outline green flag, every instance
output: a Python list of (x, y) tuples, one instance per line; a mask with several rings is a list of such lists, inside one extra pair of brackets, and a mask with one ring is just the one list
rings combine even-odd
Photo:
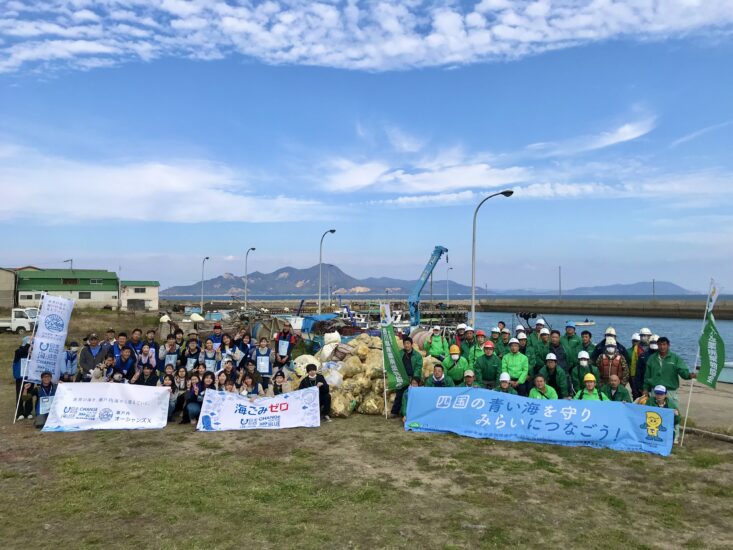
[(725, 348), (723, 340), (716, 327), (712, 313), (709, 313), (705, 327), (699, 340), (699, 349), (701, 365), (697, 380), (714, 389), (722, 370), (725, 360)]
[(401, 359), (400, 349), (398, 346), (392, 323), (381, 326), (381, 333), (383, 352), (384, 365), (387, 382), (387, 389), (392, 390), (401, 389), (409, 384), (409, 380)]

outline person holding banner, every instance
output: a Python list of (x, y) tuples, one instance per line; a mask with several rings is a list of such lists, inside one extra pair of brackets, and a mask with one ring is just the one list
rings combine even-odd
[[(36, 416), (34, 426), (39, 429), (43, 428), (51, 408), (51, 405), (56, 392), (57, 385), (53, 384), (52, 379), (52, 372), (46, 371), (41, 374), (41, 383), (37, 385), (26, 383), (23, 392), (24, 397), (28, 397), (32, 404), (32, 397), (36, 397), (36, 405), (35, 410)], [(32, 415), (26, 416), (30, 419)]]
[(420, 377), (415, 377), (410, 379), (410, 384), (404, 393), (400, 410), (400, 415), (404, 424), (406, 417), (407, 405), (408, 401), (410, 388), (416, 387), (420, 387), (422, 385), (422, 381)]
[[(15, 397), (17, 403), (23, 392), (23, 381), (25, 374), (31, 342), (30, 336), (24, 336), (20, 345), (15, 351), (12, 365), (13, 375), (15, 380), (16, 390)], [(21, 407), (18, 411), (17, 419), (21, 420), (32, 413), (32, 402), (29, 404), (21, 403)]]
[(319, 400), (320, 412), (322, 416), (327, 422), (331, 421), (330, 417), (331, 401), (329, 386), (323, 375), (317, 373), (317, 366), (314, 364), (307, 364), (306, 369), (307, 375), (301, 381), (299, 387), (301, 390), (313, 387), (318, 387), (319, 391)]
[(132, 348), (126, 346), (120, 350), (120, 355), (115, 362), (114, 370), (122, 372), (124, 376), (127, 380), (131, 379), (137, 370), (137, 357)]
[(269, 385), (266, 396), (271, 397), (275, 397), (282, 394), (292, 391), (292, 389), (289, 381), (287, 381), (283, 372), (284, 371), (278, 371), (275, 375), (273, 383)]
[[(401, 360), (406, 373), (410, 379), (416, 376), (420, 377), (422, 373), (423, 361), (422, 355), (417, 351), (413, 349), (413, 340), (409, 336), (403, 337), (403, 347)], [(400, 412), (402, 403), (402, 398), (407, 388), (398, 388), (395, 395), (395, 399), (391, 410), (391, 414), (393, 418), (398, 416)]]
[(265, 395), (265, 391), (263, 388), (262, 384), (255, 380), (252, 374), (248, 372), (246, 372), (243, 377), (240, 392), (241, 395), (243, 395), (252, 400)]
[(670, 340), (666, 337), (660, 337), (657, 341), (658, 351), (649, 357), (646, 362), (644, 382), (644, 395), (648, 396), (653, 387), (660, 385), (666, 387), (667, 398), (673, 408), (678, 408), (678, 391), (680, 378), (687, 380), (697, 377), (696, 373), (691, 373), (683, 359), (678, 355), (670, 351)]
[(130, 381), (131, 384), (150, 386), (154, 387), (158, 385), (159, 379), (153, 365), (149, 363), (143, 365), (141, 369), (136, 370)]
[(191, 424), (196, 425), (200, 414), (204, 397), (207, 391), (216, 391), (214, 372), (207, 371), (204, 375), (201, 382), (193, 383), (194, 381), (193, 376), (191, 387), (188, 394), (188, 400), (187, 407), (188, 415)]
[(674, 444), (679, 444), (679, 432), (680, 414), (677, 406), (670, 402), (667, 388), (662, 385), (658, 385), (653, 388), (654, 399), (649, 399), (645, 405), (649, 407), (674, 409)]

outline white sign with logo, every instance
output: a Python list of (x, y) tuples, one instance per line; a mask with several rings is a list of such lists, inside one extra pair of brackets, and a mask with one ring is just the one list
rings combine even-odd
[(74, 303), (72, 300), (46, 294), (42, 298), (41, 308), (36, 320), (36, 330), (33, 340), (32, 348), (29, 360), (26, 379), (31, 382), (41, 382), (41, 373), (48, 371), (52, 373), (54, 383), (59, 379), (59, 366), (61, 357), (65, 352), (65, 341), (67, 336), (69, 323)]
[(43, 432), (53, 431), (62, 432), (92, 430), (129, 429), (158, 429), (166, 427), (170, 392), (168, 388), (114, 383), (60, 383), (57, 388)]

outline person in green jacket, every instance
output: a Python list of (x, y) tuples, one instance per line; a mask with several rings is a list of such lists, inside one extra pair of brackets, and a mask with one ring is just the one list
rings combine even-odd
[(466, 360), (469, 369), (473, 369), (477, 357), (479, 357), (482, 352), (481, 348), (478, 346), (477, 341), (473, 327), (467, 326), (464, 337), (460, 344), (460, 356)]
[(490, 340), (494, 345), (495, 348), (500, 340), (501, 334), (501, 329), (496, 326), (491, 328)]
[(443, 366), (437, 363), (434, 367), (433, 374), (427, 377), (424, 382), (425, 387), (451, 387), (456, 386), (451, 378), (451, 377), (445, 375)]
[(511, 332), (507, 327), (503, 327), (501, 331), (501, 338), (498, 344), (499, 345), (495, 345), (495, 352), (501, 360), (505, 354), (509, 353), (509, 344)]
[(592, 374), (589, 373), (584, 376), (584, 381), (585, 387), (576, 393), (574, 399), (578, 400), (597, 401), (609, 401), (609, 398), (604, 394), (599, 391), (596, 387), (596, 377)]
[(431, 335), (425, 340), (423, 347), (424, 350), (428, 356), (434, 357), (441, 361), (443, 361), (449, 354), (449, 346), (448, 341), (445, 336), (440, 333), (441, 330), (439, 326), (433, 326)]
[(607, 396), (610, 401), (633, 403), (633, 401), (628, 391), (621, 383), (620, 379), (616, 374), (612, 374), (609, 379), (609, 383), (605, 385), (601, 388), (601, 392)]
[(576, 333), (575, 321), (567, 321), (565, 327), (565, 334), (560, 337), (560, 342), (565, 352), (565, 355), (568, 360), (568, 369), (572, 368), (574, 360), (581, 349), (582, 340)]
[(688, 380), (696, 377), (696, 373), (691, 373), (683, 359), (676, 354), (670, 351), (670, 343), (668, 337), (660, 337), (657, 341), (658, 351), (647, 358), (644, 379), (644, 395), (648, 396), (651, 389), (659, 384), (666, 387), (667, 397), (672, 407), (678, 407), (678, 391), (680, 378)]
[(492, 389), (496, 386), (499, 374), (501, 373), (501, 362), (495, 353), (494, 348), (494, 344), (490, 341), (486, 341), (483, 347), (484, 354), (477, 359), (475, 365), (474, 370), (476, 371), (477, 377), (485, 387)]
[(554, 388), (546, 384), (544, 377), (540, 373), (534, 377), (534, 386), (529, 393), (529, 398), (538, 399), (557, 400), (558, 396)]
[(449, 350), (450, 354), (442, 363), (442, 367), (449, 378), (456, 384), (460, 383), (463, 379), (464, 372), (469, 368), (466, 359), (460, 355), (460, 348), (456, 345), (452, 345)]
[(540, 331), (539, 340), (534, 345), (533, 349), (534, 353), (534, 357), (532, 358), (530, 366), (531, 368), (531, 374), (533, 375), (540, 371), (545, 364), (547, 354), (549, 353), (549, 348), (550, 330), (544, 326)]
[(518, 395), (516, 390), (511, 386), (511, 376), (507, 373), (501, 373), (499, 379), (499, 383), (495, 390), (502, 393), (506, 393), (514, 395)]
[(519, 352), (523, 354), (528, 358), (528, 363), (531, 364), (534, 360), (534, 350), (533, 345), (529, 344), (527, 335), (523, 332), (521, 332), (517, 335), (517, 339), (520, 345)]
[(680, 415), (678, 406), (670, 402), (667, 388), (662, 385), (658, 385), (653, 388), (654, 398), (647, 401), (646, 406), (650, 407), (674, 409), (674, 444), (679, 444), (679, 431)]
[(405, 422), (406, 418), (407, 404), (410, 392), (410, 388), (422, 386), (422, 379), (418, 377), (414, 377), (410, 379), (410, 384), (406, 392), (404, 392), (400, 409), (400, 413), (403, 423)]
[(464, 381), (457, 385), (460, 387), (482, 388), (482, 385), (477, 382), (475, 374), (473, 370), (468, 369), (464, 373)]
[(570, 373), (569, 386), (569, 390), (570, 394), (584, 387), (584, 377), (588, 374), (593, 374), (596, 379), (600, 379), (600, 373), (597, 367), (590, 363), (590, 354), (584, 350), (578, 353), (577, 363)]
[(538, 318), (535, 323), (534, 329), (529, 336), (529, 343), (533, 348), (541, 339), (541, 332), (543, 328), (547, 328), (544, 319)]
[(528, 375), (528, 361), (527, 357), (519, 352), (519, 341), (515, 338), (510, 339), (510, 352), (503, 357), (502, 362), (502, 372), (509, 374), (511, 380), (510, 385), (516, 390), (518, 394), (526, 397), (528, 393), (526, 383)]
[[(587, 352), (589, 357), (592, 355), (596, 348), (596, 344), (592, 342), (592, 333), (587, 330), (583, 330), (581, 334), (581, 342), (577, 350), (578, 354), (582, 351)], [(569, 368), (572, 370), (578, 363), (578, 356), (577, 354), (572, 357), (568, 357), (569, 364)]]
[(562, 368), (557, 368), (557, 363), (556, 356), (552, 353), (546, 354), (546, 364), (541, 368), (536, 376), (542, 376), (546, 384), (553, 389), (554, 389), (559, 399), (570, 399), (570, 390), (568, 387), (567, 376), (565, 372)]

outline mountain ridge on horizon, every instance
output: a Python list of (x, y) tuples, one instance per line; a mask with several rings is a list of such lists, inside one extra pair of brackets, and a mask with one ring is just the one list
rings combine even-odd
[[(248, 275), (248, 294), (253, 295), (312, 295), (318, 293), (318, 264), (311, 267), (302, 269), (286, 266), (269, 273), (253, 272)], [(408, 295), (418, 280), (407, 280), (388, 277), (368, 277), (364, 279), (358, 279), (345, 273), (335, 265), (323, 263), (323, 293), (327, 293), (330, 280), (332, 294), (362, 294), (366, 296), (378, 294)], [(652, 281), (578, 287), (562, 291), (564, 296), (632, 295), (652, 295)], [(244, 295), (244, 277), (228, 273), (204, 281), (204, 295)], [(489, 290), (476, 286), (476, 295), (484, 297), (491, 295), (556, 295), (558, 290), (540, 289), (527, 289)], [(663, 296), (693, 295), (697, 293), (667, 281), (656, 281), (655, 285), (656, 295)], [(178, 296), (199, 295), (201, 291), (201, 281), (188, 285), (177, 285), (161, 290), (161, 296)], [(471, 293), (471, 287), (452, 281), (447, 282), (451, 295), (463, 295)], [(434, 295), (446, 294), (446, 280), (433, 280), (433, 289)], [(429, 281), (422, 293), (429, 291)]]

